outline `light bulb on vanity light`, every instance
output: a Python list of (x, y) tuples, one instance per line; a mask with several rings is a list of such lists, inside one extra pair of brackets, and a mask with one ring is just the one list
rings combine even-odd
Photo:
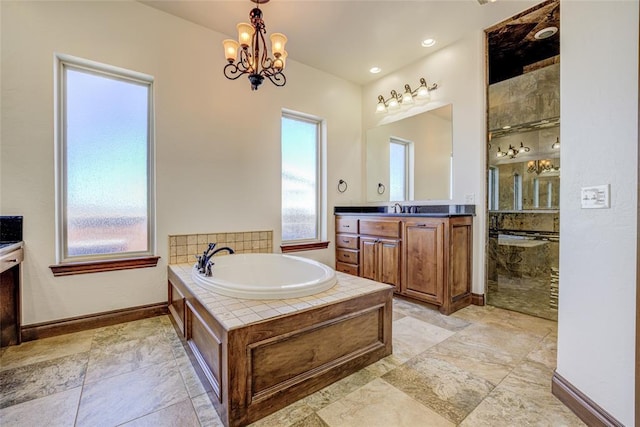
[(385, 98), (381, 95), (378, 96), (378, 101), (379, 101), (376, 107), (376, 113), (382, 113), (387, 111), (387, 108), (384, 99)]
[(413, 95), (410, 86), (407, 84), (405, 84), (405, 91), (402, 96), (402, 104), (405, 105), (413, 104)]

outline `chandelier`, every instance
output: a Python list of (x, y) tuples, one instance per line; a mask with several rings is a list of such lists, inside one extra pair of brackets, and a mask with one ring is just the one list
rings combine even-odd
[(394, 90), (391, 91), (390, 98), (386, 99), (381, 95), (378, 96), (378, 103), (376, 108), (376, 112), (379, 113), (387, 112), (389, 110), (396, 110), (403, 106), (413, 104), (414, 100), (413, 98), (417, 98), (420, 100), (429, 100), (430, 96), (430, 92), (438, 88), (437, 84), (428, 85), (425, 78), (419, 78), (420, 86), (413, 91), (408, 83), (404, 85), (404, 92), (401, 94)]
[(251, 24), (241, 23), (237, 25), (238, 35), (238, 41), (229, 39), (223, 41), (225, 56), (228, 62), (224, 69), (224, 76), (233, 81), (243, 75), (248, 75), (252, 90), (257, 90), (266, 77), (277, 86), (285, 86), (286, 78), (282, 71), (285, 67), (287, 52), (283, 49), (287, 40), (286, 35), (279, 33), (274, 33), (270, 36), (273, 58), (268, 56), (265, 38), (266, 30), (259, 5), (267, 2), (270, 0), (250, 0), (256, 3), (256, 7), (252, 9), (249, 15)]
[(553, 165), (550, 160), (535, 160), (527, 162), (527, 172), (531, 173), (535, 173), (538, 175), (545, 172), (556, 171), (560, 168)]
[(523, 145), (522, 141), (521, 144), (519, 148), (513, 147), (510, 143), (508, 150), (505, 152), (502, 151), (500, 147), (498, 147), (496, 157), (499, 157), (498, 158), (507, 156), (512, 159), (516, 157), (519, 153), (525, 152), (529, 152), (530, 148)]

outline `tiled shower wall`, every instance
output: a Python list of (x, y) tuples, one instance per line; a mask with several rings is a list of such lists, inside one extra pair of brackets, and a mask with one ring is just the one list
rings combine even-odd
[(216, 249), (221, 247), (228, 246), (237, 253), (273, 253), (273, 231), (249, 231), (245, 232), (234, 232), (179, 235), (169, 235), (169, 264), (190, 263), (196, 261), (196, 255), (201, 255), (207, 248), (209, 243), (217, 243)]

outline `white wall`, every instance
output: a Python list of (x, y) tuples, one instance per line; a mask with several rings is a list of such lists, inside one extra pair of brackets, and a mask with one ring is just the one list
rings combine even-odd
[[(638, 81), (638, 5), (637, 1), (561, 1), (561, 147), (562, 169), (561, 189), (559, 330), (557, 372), (625, 425), (634, 425), (634, 365), (635, 343), (637, 237)], [(611, 184), (611, 209), (585, 210), (580, 208), (580, 187), (600, 184)]]
[[(251, 91), (247, 80), (228, 81), (223, 75), (222, 35), (135, 2), (1, 2), (1, 84), (1, 184), (0, 211), (2, 215), (24, 215), (25, 257), (23, 291), (23, 325), (165, 301), (169, 234), (259, 230), (274, 230), (276, 248), (280, 243), (280, 114), (282, 107), (326, 118), (328, 134), (328, 236), (333, 236), (333, 206), (361, 200), (361, 87), (290, 60), (287, 64), (288, 85), (279, 89), (267, 82), (256, 92)], [(157, 183), (157, 254), (162, 257), (158, 267), (144, 269), (54, 278), (48, 266), (55, 263), (54, 218), (54, 137), (53, 87), (54, 51), (149, 74), (155, 76)], [(333, 244), (326, 250), (301, 253), (333, 265)], [(340, 195), (336, 189), (339, 178), (349, 183), (348, 192)]]
[[(429, 200), (433, 204), (465, 204), (465, 196), (474, 195), (477, 214), (474, 218), (473, 259), (473, 274), (472, 293), (484, 294), (485, 189), (486, 138), (484, 60), (484, 33), (479, 29), (459, 41), (436, 52), (413, 64), (378, 80), (364, 87), (362, 99), (363, 125), (366, 129), (448, 104), (452, 104), (453, 131), (453, 200)], [(431, 101), (426, 104), (418, 104), (405, 112), (382, 115), (375, 113), (378, 94), (387, 97), (392, 89), (401, 90), (406, 82), (416, 88), (421, 77), (425, 78), (429, 84), (437, 83), (440, 87), (431, 93)]]

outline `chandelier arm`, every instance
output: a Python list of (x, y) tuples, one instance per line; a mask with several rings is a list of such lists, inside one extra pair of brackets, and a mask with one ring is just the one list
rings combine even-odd
[(286, 83), (286, 77), (282, 72), (279, 72), (275, 73), (263, 73), (273, 84), (280, 87), (285, 85)]
[(248, 73), (248, 72), (239, 68), (237, 64), (233, 63), (230, 63), (225, 66), (223, 70), (225, 77), (231, 80), (235, 80), (239, 78), (239, 77)]

